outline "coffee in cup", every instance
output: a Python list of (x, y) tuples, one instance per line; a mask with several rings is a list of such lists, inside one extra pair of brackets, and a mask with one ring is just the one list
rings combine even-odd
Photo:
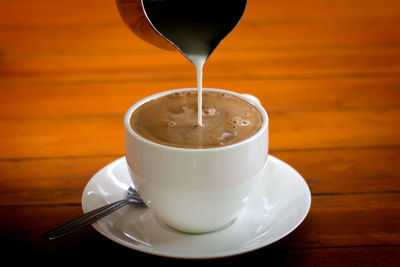
[(172, 93), (147, 102), (142, 105), (135, 110), (131, 117), (130, 124), (133, 130), (145, 139), (161, 144), (169, 146), (185, 148), (207, 148), (224, 146), (233, 144), (244, 140), (255, 134), (261, 128), (263, 120), (262, 116), (254, 104), (248, 101), (225, 92), (207, 91), (203, 91), (203, 107), (202, 111), (203, 121), (203, 125), (200, 127), (197, 123), (198, 104), (197, 106), (197, 91), (188, 91)]
[(192, 138), (192, 131), (196, 131), (195, 123), (197, 117), (195, 89), (177, 89), (156, 94), (143, 99), (135, 104), (126, 112), (124, 120), (125, 136), (125, 151), (129, 174), (134, 184), (145, 203), (159, 220), (163, 224), (180, 231), (192, 233), (202, 233), (216, 230), (232, 222), (254, 195), (264, 178), (268, 149), (268, 118), (267, 113), (255, 97), (217, 89), (205, 89), (204, 94), (205, 103), (203, 111), (205, 133)]

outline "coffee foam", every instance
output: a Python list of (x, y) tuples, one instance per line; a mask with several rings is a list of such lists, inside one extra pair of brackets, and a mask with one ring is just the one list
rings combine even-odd
[(204, 91), (202, 95), (203, 99), (202, 115), (203, 117), (203, 127), (197, 124), (197, 91), (180, 91), (146, 102), (136, 109), (132, 115), (131, 120), (131, 126), (134, 131), (143, 137), (157, 143), (170, 146), (188, 148), (206, 148), (224, 146), (236, 143), (246, 139), (253, 135), (261, 128), (263, 120), (261, 114), (255, 106), (249, 102), (230, 94), (212, 91)]

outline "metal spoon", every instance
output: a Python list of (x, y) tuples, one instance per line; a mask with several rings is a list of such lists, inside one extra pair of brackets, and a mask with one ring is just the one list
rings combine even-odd
[(131, 186), (130, 186), (127, 193), (127, 198), (107, 205), (91, 211), (80, 216), (51, 230), (43, 234), (42, 233), (42, 237), (51, 240), (63, 237), (97, 221), (102, 218), (109, 214), (126, 205), (130, 203), (140, 204), (144, 204), (137, 191)]

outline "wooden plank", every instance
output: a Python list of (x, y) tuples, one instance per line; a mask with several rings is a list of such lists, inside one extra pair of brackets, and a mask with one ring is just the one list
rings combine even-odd
[(86, 184), (94, 174), (109, 163), (118, 158), (118, 156), (108, 157), (67, 158), (55, 159), (33, 159), (10, 161), (0, 161), (0, 205), (42, 205), (47, 204), (51, 205), (58, 204), (80, 204), (83, 190)]
[(366, 193), (381, 193), (400, 192), (400, 159), (398, 156), (400, 153), (400, 148), (372, 148), (370, 149), (321, 150), (309, 151), (272, 152), (272, 154), (286, 162), (295, 168), (306, 180), (311, 189), (312, 194), (317, 195), (363, 194)]
[[(400, 148), (382, 149), (352, 149), (344, 150), (273, 152), (274, 155), (291, 165), (303, 175), (311, 189), (313, 196), (332, 196), (334, 201), (328, 203), (322, 202), (313, 202), (313, 209), (322, 207), (329, 204), (342, 209), (350, 209), (354, 207), (348, 203), (342, 204), (340, 197), (344, 195), (351, 195), (366, 208), (371, 208), (366, 204), (374, 205), (369, 199), (371, 194), (383, 194), (382, 198), (387, 194), (400, 194), (400, 157)], [(84, 187), (91, 177), (100, 169), (120, 156), (122, 155), (79, 158), (75, 157), (54, 159), (40, 159), (0, 160), (0, 206), (9, 205), (77, 204), (79, 204)]]
[[(317, 149), (348, 148), (386, 146), (400, 146), (399, 137), (400, 109), (370, 110), (359, 110), (337, 110), (293, 112), (274, 112), (269, 114), (270, 124), (270, 150)], [(100, 116), (53, 118), (23, 119), (0, 119), (0, 146), (4, 149), (0, 150), (0, 158), (18, 158), (80, 156), (95, 155), (119, 155), (123, 153), (123, 115), (106, 115)]]
[[(56, 55), (36, 56), (22, 56), (17, 53), (7, 52), (0, 71), (0, 76), (4, 84), (19, 84), (34, 83), (38, 84), (49, 83), (86, 83), (92, 81), (98, 83), (103, 82), (127, 80), (143, 82), (154, 81), (177, 81), (182, 80), (194, 83), (195, 77), (194, 68), (183, 56), (173, 52), (165, 53), (140, 54), (136, 53), (126, 54), (75, 54), (71, 53)], [(204, 71), (204, 81), (224, 80), (233, 84), (236, 80), (271, 79), (302, 79), (376, 77), (399, 77), (400, 71), (400, 49), (393, 50), (371, 51), (366, 50), (356, 51), (327, 51), (289, 52), (276, 53), (265, 51), (235, 51), (215, 54), (206, 65)]]
[[(128, 56), (133, 52), (137, 56), (146, 51), (146, 60), (140, 60), (142, 65), (148, 62), (155, 63), (158, 59), (152, 59), (150, 55), (155, 53), (157, 58), (165, 53), (140, 41), (129, 32), (120, 19), (114, 3), (109, 1), (97, 1), (93, 5), (90, 0), (84, 4), (70, 1), (59, 1), (55, 3), (46, 0), (34, 5), (17, 1), (4, 3), (4, 14), (0, 23), (5, 34), (0, 35), (5, 63), (12, 66), (16, 60), (19, 64), (22, 59), (33, 57), (34, 61), (28, 61), (27, 65), (38, 66), (43, 65), (53, 69), (60, 65), (65, 65), (65, 60), (73, 59), (76, 66), (88, 64), (98, 65), (99, 60), (93, 57), (93, 53), (107, 56), (100, 61), (110, 64), (121, 56), (126, 57), (126, 62), (131, 62), (136, 59)], [(251, 48), (270, 50), (286, 50), (290, 51), (298, 49), (317, 50), (322, 48), (337, 49), (346, 48), (346, 43), (350, 45), (350, 49), (373, 48), (380, 43), (387, 49), (399, 43), (398, 11), (392, 6), (398, 3), (390, 0), (390, 5), (382, 5), (372, 1), (362, 4), (362, 8), (348, 9), (348, 1), (337, 1), (333, 4), (328, 4), (317, 1), (294, 3), (268, 3), (268, 8), (264, 8), (264, 1), (252, 1), (241, 24), (221, 45), (231, 49), (245, 51)], [(86, 55), (87, 59), (77, 62), (74, 56), (81, 57)], [(57, 56), (54, 62), (45, 61), (54, 56)], [(330, 6), (328, 13), (321, 10)], [(170, 60), (168, 55), (161, 62)], [(91, 16), (86, 15), (89, 7)], [(299, 10), (309, 11), (303, 13)]]
[(396, 257), (400, 250), (400, 248), (396, 246), (392, 247), (359, 247), (325, 248), (301, 249), (282, 249), (275, 247), (268, 247), (242, 256), (229, 259), (226, 259), (227, 263), (233, 264), (242, 261), (246, 263), (255, 259), (268, 259), (268, 263), (280, 266), (332, 266), (336, 267), (343, 266), (378, 266), (382, 265), (389, 266), (398, 266), (398, 261)]
[[(321, 15), (317, 18), (294, 18), (288, 7), (299, 8), (310, 8), (307, 3), (287, 5), (277, 4), (271, 6), (271, 10), (282, 8), (284, 12), (273, 13), (286, 16), (286, 20), (276, 18), (269, 21), (266, 13), (263, 17), (257, 17), (262, 1), (257, 1), (253, 4), (249, 4), (249, 21), (244, 20), (239, 26), (223, 43), (207, 64), (206, 79), (214, 80), (224, 78), (229, 80), (263, 78), (319, 77), (359, 75), (368, 76), (399, 76), (399, 45), (400, 28), (396, 26), (399, 21), (393, 8), (387, 8), (372, 2), (364, 5), (369, 11), (364, 14), (363, 8), (360, 17), (348, 19), (342, 12), (337, 20)], [(4, 82), (21, 82), (21, 76), (27, 82), (32, 80), (37, 82), (66, 80), (75, 82), (91, 80), (101, 81), (126, 79), (137, 80), (193, 80), (193, 70), (184, 58), (176, 53), (170, 53), (154, 48), (135, 37), (123, 24), (117, 13), (113, 2), (103, 2), (96, 4), (91, 13), (99, 13), (88, 18), (86, 12), (81, 11), (90, 6), (79, 4), (81, 8), (74, 8), (75, 3), (61, 1), (60, 5), (43, 1), (48, 10), (39, 10), (35, 14), (36, 7), (29, 4), (17, 5), (17, 1), (6, 5), (10, 12), (5, 12), (7, 21), (14, 21), (11, 25), (6, 24), (2, 26), (4, 34), (0, 36), (1, 50), (0, 76)], [(337, 10), (346, 3), (339, 1), (331, 9)], [(313, 1), (312, 9), (324, 7), (317, 1)], [(246, 68), (232, 67), (232, 60), (235, 56), (236, 66), (246, 65)], [(379, 13), (379, 17), (369, 16), (371, 11)], [(25, 18), (18, 20), (18, 16)]]
[[(399, 204), (400, 194), (384, 195), (369, 195), (356, 200), (356, 197), (344, 196), (337, 197), (317, 196), (313, 197), (313, 202), (311, 210), (305, 222), (293, 235), (293, 241), (289, 244), (284, 244), (289, 247), (321, 247), (344, 246), (361, 246), (388, 245), (399, 245), (400, 237), (398, 223), (400, 216)], [(333, 202), (338, 201), (342, 207), (327, 207)], [(392, 202), (391, 204), (385, 202), (387, 201)], [(364, 204), (366, 208), (361, 208)], [(349, 205), (346, 209), (345, 205)]]
[[(67, 220), (81, 213), (79, 206), (35, 206), (31, 207), (0, 207), (1, 214), (7, 214), (7, 220), (0, 221), (2, 240), (7, 241), (6, 253), (18, 250), (28, 256), (33, 256), (30, 260), (43, 262), (43, 256), (61, 256), (71, 252), (75, 257), (84, 256), (81, 260), (88, 259), (92, 262), (98, 260), (98, 254), (111, 253), (116, 260), (123, 259), (128, 254), (137, 260), (145, 259), (149, 262), (160, 262), (165, 263), (168, 259), (153, 256), (131, 250), (108, 240), (90, 227), (84, 229), (62, 239), (51, 241), (40, 238), (40, 234), (50, 229), (59, 223)], [(281, 266), (308, 266), (312, 263), (327, 266), (346, 266), (350, 263), (355, 264), (367, 261), (373, 266), (380, 265), (383, 261), (386, 266), (397, 266), (396, 256), (400, 251), (399, 245), (385, 246), (378, 245), (372, 246), (350, 247), (296, 247), (301, 244), (303, 236), (299, 236), (298, 232), (312, 233), (312, 229), (302, 227), (309, 222), (308, 218), (300, 227), (287, 237), (275, 244), (237, 257), (221, 259), (220, 262), (231, 263), (240, 261), (247, 262), (256, 258), (264, 259), (267, 257), (269, 262), (277, 262)], [(331, 238), (330, 244), (341, 244)], [(172, 259), (171, 262), (182, 263)], [(361, 237), (362, 231), (358, 231)], [(324, 226), (320, 225), (318, 230)], [(27, 221), (31, 223), (21, 223)]]
[(109, 155), (122, 154), (123, 148), (123, 120), (122, 116), (95, 118), (97, 117), (76, 118), (73, 117), (60, 120), (56, 118), (32, 120), (4, 120), (0, 121), (0, 125), (4, 126), (4, 130), (0, 134), (0, 142), (3, 149), (3, 158), (34, 157), (78, 156), (87, 155)]
[[(280, 246), (288, 248), (348, 247), (353, 246), (400, 246), (400, 234), (398, 230), (398, 222), (400, 218), (399, 194), (386, 194), (382, 195), (372, 194), (362, 199), (358, 199), (353, 196), (320, 196), (314, 197), (312, 207), (308, 216), (299, 228), (288, 237)], [(82, 214), (81, 208), (77, 206), (61, 205), (46, 205), (44, 206), (4, 206), (0, 207), (1, 214), (7, 214), (7, 219), (0, 223), (1, 229), (7, 229), (6, 233), (2, 230), (3, 236), (13, 236), (25, 242), (33, 238), (32, 242), (40, 244), (38, 233), (43, 232)], [(324, 204), (318, 207), (319, 203)]]
[[(270, 2), (266, 3), (262, 0), (253, 0), (248, 2), (245, 16), (255, 18), (268, 18), (275, 20), (285, 18), (294, 20), (309, 19), (327, 19), (350, 18), (355, 19), (377, 17), (394, 17), (400, 14), (398, 1), (394, 0), (385, 0), (384, 3), (372, 0), (354, 0), (350, 1), (342, 0), (336, 0), (328, 2), (321, 0), (297, 1), (284, 0), (277, 2)], [(34, 2), (28, 2), (21, 0), (8, 1), (2, 0), (0, 2), (3, 8), (3, 15), (0, 20), (0, 24), (17, 23), (41, 24), (54, 23), (83, 22), (102, 22), (115, 19), (118, 15), (114, 1), (98, 0), (88, 0), (84, 3), (77, 1), (60, 0), (56, 2), (49, 0), (38, 0)], [(89, 9), (92, 12), (88, 16)]]
[(270, 150), (291, 149), (317, 149), (369, 147), (380, 146), (396, 146), (400, 143), (397, 140), (399, 135), (398, 130), (400, 110), (393, 109), (377, 111), (371, 110), (354, 110), (307, 112), (278, 112), (270, 114)]
[(285, 0), (277, 2), (270, 2), (266, 3), (261, 0), (257, 0), (253, 1), (248, 1), (248, 8), (246, 11), (249, 17), (260, 18), (267, 18), (275, 19), (286, 18), (294, 20), (301, 19), (329, 19), (350, 18), (355, 19), (377, 17), (388, 17), (397, 16), (399, 13), (398, 2), (394, 0), (385, 0), (385, 4), (372, 0), (368, 0), (364, 1), (360, 0), (354, 0), (350, 1), (342, 0), (333, 0), (328, 3), (322, 0), (298, 1)]
[[(194, 81), (190, 82), (185, 81), (143, 82), (128, 81), (118, 83), (43, 85), (23, 85), (3, 86), (3, 90), (0, 90), (0, 98), (3, 102), (0, 106), (0, 118), (62, 117), (69, 116), (81, 116), (110, 114), (121, 115), (134, 103), (140, 99), (152, 94), (165, 90), (189, 87), (193, 86)], [(311, 83), (307, 80), (240, 80), (233, 82), (221, 81), (205, 82), (205, 85), (255, 95), (262, 101), (268, 112), (300, 110), (304, 111), (319, 110), (372, 108), (373, 110), (400, 107), (400, 78), (384, 78), (374, 79), (316, 79)]]
[[(383, 18), (344, 19), (340, 20), (321, 19), (315, 20), (309, 19), (297, 20), (290, 18), (275, 21), (267, 17), (260, 19), (245, 16), (232, 33), (226, 37), (217, 51), (245, 51), (249, 49), (264, 50), (274, 52), (287, 51), (370, 49), (384, 49), (398, 48), (400, 39), (398, 35), (400, 30), (396, 26), (399, 22), (399, 17)], [(126, 27), (116, 13), (113, 13), (114, 17), (112, 21), (96, 22), (95, 19), (85, 22), (58, 23), (54, 21), (39, 25), (30, 23), (25, 20), (8, 25), (0, 24), (3, 34), (0, 38), (3, 49), (19, 52), (24, 55), (29, 54), (34, 50), (44, 56), (70, 53), (79, 54), (92, 54), (96, 53), (115, 54), (128, 54), (138, 52), (149, 54), (153, 53), (162, 54), (168, 53), (141, 40)], [(102, 45), (98, 45), (99, 40)]]

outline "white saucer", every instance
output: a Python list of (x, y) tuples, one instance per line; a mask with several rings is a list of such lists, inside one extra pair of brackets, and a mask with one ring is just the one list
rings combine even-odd
[[(302, 176), (286, 163), (274, 157), (269, 155), (265, 182), (260, 191), (259, 195), (242, 211), (237, 219), (230, 225), (220, 230), (205, 234), (185, 234), (171, 229), (159, 222), (148, 208), (132, 205), (124, 207), (94, 224), (94, 228), (106, 237), (118, 243), (130, 248), (147, 253), (163, 256), (182, 258), (213, 258), (240, 254), (266, 246), (284, 237), (294, 230), (305, 218), (310, 208), (311, 200), (310, 190)], [(93, 176), (86, 186), (82, 198), (83, 211), (86, 212), (114, 201), (124, 198), (128, 187), (131, 182), (124, 156), (106, 166)]]

